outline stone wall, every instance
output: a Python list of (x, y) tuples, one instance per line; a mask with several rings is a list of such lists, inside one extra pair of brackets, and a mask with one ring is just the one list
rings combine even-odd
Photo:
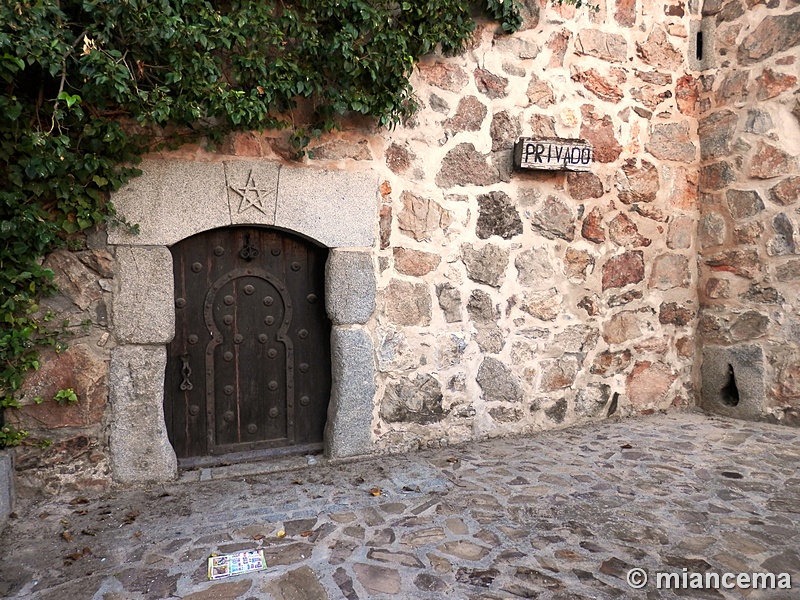
[[(421, 65), (413, 83), (423, 108), (411, 123), (348, 155), (355, 160), (373, 159), (385, 180), (380, 224), (378, 317), (374, 333), (379, 375), (375, 437), (377, 448), (390, 449), (437, 445), (477, 437), (534, 431), (617, 414), (635, 414), (693, 403), (692, 364), (695, 351), (694, 326), (697, 312), (695, 246), (698, 145), (692, 91), (696, 85), (686, 57), (691, 18), (683, 2), (602, 2), (600, 14), (549, 7), (524, 31), (508, 38), (493, 24), (481, 24), (471, 49), (455, 59), (430, 55)], [(519, 135), (589, 139), (598, 160), (591, 173), (512, 173), (512, 144)], [(319, 146), (324, 155), (346, 147), (330, 141)]]
[(701, 260), (699, 333), (703, 343), (702, 362), (702, 404), (709, 409), (746, 418), (767, 418), (800, 425), (800, 238), (798, 234), (800, 182), (800, 118), (798, 46), (800, 42), (800, 10), (796, 1), (734, 2), (706, 1), (702, 16), (708, 30), (717, 30), (708, 49), (713, 67), (703, 74), (699, 83), (699, 130), (701, 142), (699, 247)]
[[(709, 178), (709, 170), (698, 171), (698, 161), (708, 146), (697, 135), (697, 110), (707, 111), (711, 79), (693, 75), (692, 35), (700, 26), (700, 14), (682, 1), (601, 0), (599, 13), (527, 3), (525, 28), (513, 36), (503, 35), (495, 23), (480, 23), (471, 46), (457, 57), (429, 55), (412, 78), (421, 109), (411, 121), (389, 132), (356, 121), (314, 143), (305, 167), (370, 174), (381, 202), (370, 256), (377, 282), (376, 309), (360, 327), (365, 348), (374, 347), (374, 365), (349, 363), (341, 368), (378, 372), (368, 433), (370, 451), (400, 451), (476, 438), (534, 431), (617, 415), (645, 413), (695, 403), (695, 332), (698, 316), (697, 226), (698, 178)], [(108, 364), (123, 351), (113, 346), (127, 333), (108, 327), (106, 305), (125, 302), (124, 283), (108, 283), (111, 275), (124, 271), (124, 247), (117, 247), (114, 259), (100, 243), (78, 254), (57, 253), (57, 272), (65, 272), (56, 312), (79, 324), (69, 351), (46, 359), (44, 368), (61, 372), (29, 382), (29, 399), (47, 382), (73, 382), (82, 404), (62, 410), (28, 405), (17, 416), (22, 425), (48, 429), (56, 444), (43, 453), (19, 452), (23, 480), (49, 490), (105, 483), (121, 476), (110, 457), (109, 439), (120, 426), (106, 406), (109, 390)], [(198, 175), (168, 187), (183, 193), (212, 172), (235, 169), (238, 161), (259, 162), (266, 170), (291, 166), (283, 133), (236, 135), (214, 155), (190, 146), (170, 154)], [(512, 172), (512, 144), (519, 135), (584, 138), (593, 144), (597, 161), (590, 173)], [(142, 239), (113, 243), (167, 245), (179, 240), (154, 237), (148, 219), (179, 212), (189, 235), (205, 228), (210, 213), (201, 206), (210, 187), (204, 185), (188, 204), (174, 204), (158, 187), (128, 217), (143, 224)], [(784, 277), (796, 276), (797, 267), (781, 258)], [(151, 185), (143, 179), (131, 187)]]
[[(64, 351), (46, 350), (41, 354), (41, 368), (29, 375), (22, 390), (22, 409), (5, 411), (5, 417), (10, 424), (30, 432), (29, 443), (15, 449), (18, 494), (42, 493), (51, 494), (67, 489), (78, 490), (102, 489), (108, 485), (111, 474), (108, 441), (109, 407), (108, 369), (111, 352), (115, 345), (110, 315), (114, 274), (114, 258), (105, 244), (105, 235), (98, 233), (89, 236), (85, 249), (77, 252), (59, 250), (48, 256), (43, 265), (53, 270), (59, 294), (43, 299), (40, 306), (42, 315), (52, 312), (51, 324), (62, 327), (63, 333), (57, 338), (68, 346)], [(70, 405), (59, 405), (52, 399), (58, 390), (72, 388), (80, 402)], [(42, 449), (38, 444), (47, 441), (50, 445)]]

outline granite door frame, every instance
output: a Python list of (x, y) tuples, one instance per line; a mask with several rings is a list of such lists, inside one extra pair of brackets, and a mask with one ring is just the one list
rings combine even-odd
[(379, 197), (377, 176), (369, 172), (332, 171), (290, 167), (263, 161), (188, 162), (147, 160), (141, 165), (142, 173), (111, 198), (118, 212), (128, 222), (140, 225), (137, 235), (120, 226), (109, 229), (109, 245), (115, 256), (114, 296), (112, 302), (112, 324), (117, 346), (112, 350), (109, 379), (111, 468), (113, 478), (120, 483), (153, 483), (177, 478), (177, 459), (167, 436), (163, 407), (166, 346), (174, 335), (174, 290), (171, 245), (199, 232), (234, 225), (264, 225), (300, 235), (330, 249), (325, 271), (325, 305), (332, 323), (331, 336), (332, 387), (324, 439), (326, 456), (337, 458), (368, 454), (372, 449), (371, 432), (375, 402), (376, 372), (372, 341), (366, 326), (375, 309), (376, 282), (373, 254)]

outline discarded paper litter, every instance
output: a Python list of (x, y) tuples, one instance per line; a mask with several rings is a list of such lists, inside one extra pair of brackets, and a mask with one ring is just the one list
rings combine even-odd
[(245, 573), (263, 570), (267, 568), (265, 556), (263, 550), (250, 550), (229, 554), (209, 557), (208, 562), (208, 577), (213, 580)]

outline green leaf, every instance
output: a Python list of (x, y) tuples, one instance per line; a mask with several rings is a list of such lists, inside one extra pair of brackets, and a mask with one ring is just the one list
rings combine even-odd
[(72, 108), (72, 106), (76, 104), (81, 102), (81, 97), (78, 95), (71, 95), (65, 91), (61, 91), (57, 97), (58, 100), (62, 100), (66, 102), (68, 108)]

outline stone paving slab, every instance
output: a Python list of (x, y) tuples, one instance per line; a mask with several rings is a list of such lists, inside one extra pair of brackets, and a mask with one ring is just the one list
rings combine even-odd
[[(22, 503), (0, 538), (0, 596), (50, 600), (241, 599), (306, 600), (383, 598), (460, 599), (753, 598), (800, 599), (800, 430), (689, 413), (671, 413), (405, 455), (334, 464), (324, 463), (279, 473), (252, 466), (187, 473), (181, 482), (147, 489), (124, 489), (98, 498), (69, 497)], [(652, 582), (642, 590), (631, 590), (625, 579), (633, 567), (674, 573), (787, 572), (793, 577), (791, 590), (657, 590)], [(211, 553), (225, 553), (262, 547), (270, 567), (265, 571), (212, 582), (206, 578), (206, 561)]]

